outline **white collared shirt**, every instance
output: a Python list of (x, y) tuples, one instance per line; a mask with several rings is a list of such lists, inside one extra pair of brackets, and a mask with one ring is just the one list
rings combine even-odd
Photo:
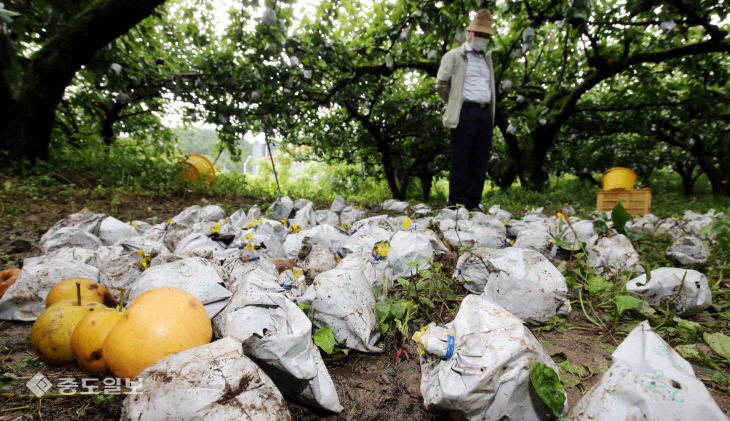
[(483, 55), (478, 55), (474, 53), (470, 43), (466, 42), (465, 48), (467, 59), (467, 64), (463, 90), (463, 97), (465, 101), (484, 103), (489, 103), (491, 100), (490, 81), (491, 75), (488, 67)]

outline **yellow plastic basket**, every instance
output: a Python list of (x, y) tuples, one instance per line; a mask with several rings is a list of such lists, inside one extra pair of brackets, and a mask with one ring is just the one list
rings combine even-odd
[(186, 163), (186, 167), (182, 176), (187, 180), (197, 183), (206, 183), (209, 187), (215, 178), (215, 169), (211, 162), (204, 156), (199, 154), (189, 154)]
[(632, 190), (617, 189), (609, 191), (598, 189), (596, 207), (600, 211), (607, 211), (612, 210), (619, 201), (631, 216), (635, 217), (645, 215), (651, 211), (652, 197), (652, 192), (650, 188), (642, 188), (644, 189)]
[(602, 178), (603, 190), (610, 190), (619, 189), (632, 190), (637, 177), (636, 173), (630, 169), (621, 167), (616, 167), (608, 170), (603, 174)]

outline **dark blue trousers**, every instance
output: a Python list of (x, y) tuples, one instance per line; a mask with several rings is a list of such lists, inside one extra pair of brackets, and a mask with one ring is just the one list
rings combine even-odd
[(448, 205), (461, 204), (470, 209), (478, 206), (481, 201), (482, 193), (492, 146), (492, 126), (491, 105), (484, 108), (475, 107), (465, 103), (461, 110), (458, 127), (451, 130), (451, 161), (449, 181), (449, 198)]

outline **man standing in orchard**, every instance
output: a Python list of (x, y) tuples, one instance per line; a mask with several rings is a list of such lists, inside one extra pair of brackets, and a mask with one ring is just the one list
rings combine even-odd
[(495, 105), (495, 84), (491, 53), (486, 51), (488, 41), (493, 33), (493, 17), (488, 9), (479, 10), (467, 29), (468, 38), (466, 43), (447, 52), (443, 57), (437, 74), (436, 91), (446, 105), (443, 121), (444, 126), (451, 129), (451, 161), (449, 181), (449, 195), (448, 206), (462, 205), (470, 210), (478, 208), (481, 199), (487, 168), (491, 152)]

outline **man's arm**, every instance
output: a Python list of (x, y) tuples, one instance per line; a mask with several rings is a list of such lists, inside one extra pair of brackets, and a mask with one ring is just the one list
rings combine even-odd
[(450, 84), (451, 76), (453, 65), (453, 61), (450, 54), (448, 53), (442, 58), (439, 69), (437, 73), (436, 88), (435, 87), (436, 92), (441, 98), (445, 102), (443, 103), (448, 103)]
[(444, 103), (448, 103), (448, 97), (450, 85), (450, 81), (437, 80), (436, 83), (436, 93), (441, 97), (444, 102)]

